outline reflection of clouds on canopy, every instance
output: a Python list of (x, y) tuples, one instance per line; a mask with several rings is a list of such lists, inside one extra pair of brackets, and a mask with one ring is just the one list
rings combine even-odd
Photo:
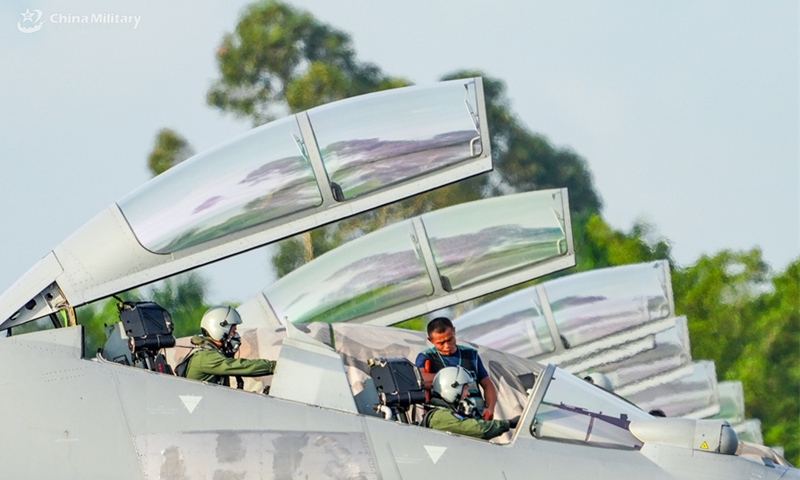
[(691, 356), (689, 340), (685, 317), (678, 317), (676, 321), (676, 326), (655, 334), (655, 347), (640, 353), (623, 361), (605, 365), (595, 368), (595, 370), (608, 376), (615, 388), (632, 383), (688, 365), (691, 360)]
[(410, 279), (424, 272), (424, 265), (413, 251), (405, 251), (387, 254), (379, 254), (357, 260), (346, 267), (333, 273), (326, 281), (332, 282), (339, 278), (349, 278), (342, 287), (341, 291), (346, 296), (356, 295), (374, 288)]
[(671, 315), (664, 268), (662, 262), (653, 262), (587, 272), (558, 279), (545, 283), (544, 287), (559, 331), (573, 347), (656, 319), (665, 318)]
[(626, 398), (646, 410), (660, 408), (670, 417), (682, 416), (709, 406), (718, 405), (717, 384), (714, 362), (708, 361), (701, 361), (693, 363), (693, 373), (678, 380), (658, 385), (630, 395)]
[[(134, 232), (144, 247), (158, 253), (168, 253), (233, 233), (290, 214), (322, 204), (322, 198), (310, 162), (300, 153), (302, 136), (296, 116), (291, 116), (257, 128), (223, 145), (195, 156), (163, 174), (118, 203)], [(480, 154), (479, 134), (464, 104), (465, 100), (477, 107), (475, 80), (460, 80), (429, 86), (394, 90), (341, 101), (310, 110), (308, 116), (316, 142), (304, 146), (311, 149), (320, 144), (323, 164), (332, 181), (338, 183), (347, 198), (374, 191), (476, 156)]]
[[(186, 218), (183, 201), (167, 208), (157, 216), (171, 221), (171, 229), (158, 231), (144, 230), (140, 239), (145, 245), (160, 248), (168, 247), (171, 242), (188, 234), (199, 240), (183, 239), (183, 247), (253, 226), (287, 214), (321, 204), (321, 198), (312, 171), (303, 158), (298, 156), (266, 163), (253, 170), (212, 186), (205, 190), (203, 185), (199, 186), (197, 193), (210, 195), (203, 200), (194, 200), (192, 195), (187, 200), (200, 203), (192, 212), (195, 216), (180, 223), (180, 218)], [(237, 222), (233, 220), (247, 212), (258, 212), (257, 216), (252, 215)], [(151, 233), (150, 238), (146, 237), (147, 232)]]
[[(367, 235), (328, 253), (280, 279), (263, 291), (280, 318), (287, 317), (295, 321), (321, 315), (355, 299), (360, 313), (374, 312), (384, 308), (431, 294), (433, 290), (423, 259), (410, 239), (412, 223), (408, 220), (371, 234)], [(494, 266), (479, 262), (491, 255), (529, 246), (544, 240), (555, 245), (553, 234), (562, 239), (561, 230), (528, 228), (515, 225), (505, 227), (483, 228), (475, 232), (430, 240), (438, 268), (473, 264), (482, 271), (474, 274), (492, 275)], [(452, 207), (451, 214), (457, 215), (464, 206)], [(380, 250), (397, 249), (392, 252)]]
[(298, 151), (294, 138), (299, 138), (299, 128), (295, 117), (289, 117), (255, 129), (228, 143), (195, 156), (152, 180), (119, 202), (120, 207), (142, 245), (155, 252), (166, 253), (219, 237), (290, 213), (321, 204), (321, 197), (310, 164)]
[[(274, 283), (283, 293), (290, 291), (290, 295), (272, 295), (273, 287), (265, 289), (265, 294), (275, 309), (280, 318), (303, 319), (311, 312), (323, 311), (337, 306), (363, 294), (386, 287), (397, 286), (410, 282), (416, 282), (421, 284), (410, 292), (416, 298), (430, 293), (430, 286), (424, 266), (413, 251), (403, 251), (392, 253), (378, 254), (359, 259), (338, 269), (323, 277), (311, 269), (296, 270)], [(391, 304), (399, 303), (408, 299), (399, 297), (396, 290)], [(381, 302), (375, 309), (391, 306)]]
[(632, 295), (625, 298), (615, 298), (595, 297), (584, 301), (574, 296), (568, 304), (551, 305), (555, 321), (562, 336), (573, 346), (581, 344), (657, 319), (666, 317), (669, 312), (660, 309), (652, 310), (646, 307), (654, 300), (661, 300), (646, 296)]
[(490, 312), (482, 306), (472, 310), (454, 320), (460, 339), (466, 340), (527, 358), (552, 351), (555, 347), (540, 306), (535, 288), (528, 288), (484, 305), (491, 305)]
[[(454, 206), (394, 224), (351, 241), (317, 258), (273, 283), (262, 292), (279, 318), (287, 318), (293, 322), (316, 321), (337, 322), (373, 314), (390, 307), (424, 298), (434, 293), (434, 284), (416, 235), (422, 232), (428, 237), (418, 240), (431, 246), (432, 260), (442, 278), (442, 286), (449, 291), (458, 290), (504, 273), (563, 255), (565, 237), (553, 205), (562, 208), (560, 191), (552, 192), (532, 192), (508, 196), (501, 201), (491, 199)], [(485, 202), (504, 207), (489, 215)], [(415, 224), (418, 220), (422, 229), (418, 231)], [(481, 214), (472, 215), (477, 208)], [(463, 220), (454, 223), (453, 218)]]
[(193, 214), (196, 214), (213, 207), (217, 203), (222, 199), (222, 196), (216, 195), (218, 196), (213, 196), (209, 198), (201, 204), (194, 209)]
[(555, 304), (562, 298), (574, 295), (578, 292), (592, 291), (594, 295), (601, 295), (609, 298), (629, 296), (628, 291), (646, 292), (651, 296), (664, 296), (666, 292), (666, 280), (664, 270), (659, 262), (623, 266), (586, 272), (576, 275), (559, 278), (546, 283), (546, 288), (551, 304)]
[(239, 183), (244, 184), (254, 187), (266, 181), (268, 185), (261, 188), (267, 190), (271, 189), (270, 185), (289, 185), (303, 183), (309, 181), (310, 171), (310, 167), (301, 156), (293, 156), (279, 159), (268, 162), (249, 172)]
[(446, 266), (458, 263), (476, 256), (482, 256), (492, 252), (499, 252), (542, 242), (547, 243), (554, 242), (554, 233), (559, 239), (563, 237), (560, 230), (551, 228), (528, 228), (517, 225), (506, 225), (497, 227), (485, 228), (477, 232), (448, 237), (430, 239), (432, 250), (439, 266)]
[[(196, 207), (195, 212), (208, 209), (204, 218), (208, 219), (201, 228), (213, 228), (213, 220), (217, 219), (219, 223), (251, 206), (251, 200), (260, 199), (259, 208), (268, 208), (279, 204), (304, 203), (310, 199), (319, 202), (319, 196), (314, 177), (309, 166), (302, 157), (296, 156), (270, 161), (247, 173), (241, 179), (241, 174), (217, 187), (219, 194), (211, 196), (202, 202), (200, 206)], [(227, 195), (228, 201), (224, 202), (218, 201)], [(263, 199), (270, 199), (272, 202), (264, 202)], [(179, 216), (179, 212), (174, 213)]]
[[(560, 278), (542, 284), (558, 330), (569, 346), (577, 346), (645, 323), (672, 315), (669, 305), (663, 261), (598, 270)], [(528, 341), (520, 332), (540, 332), (531, 342), (547, 341), (549, 335), (538, 321), (542, 314), (538, 306), (538, 293), (531, 287), (480, 306), (456, 320), (463, 338), (497, 348), (503, 345), (520, 352), (525, 350), (524, 343)], [(532, 344), (530, 352), (536, 352), (538, 347)]]
[(322, 154), (326, 168), (332, 181), (340, 185), (348, 197), (421, 175), (428, 171), (448, 166), (475, 156), (470, 151), (470, 141), (477, 136), (474, 132), (455, 132), (436, 136), (432, 139), (421, 141), (382, 141), (376, 138), (370, 139), (341, 141), (324, 148)]
[[(328, 145), (353, 138), (377, 138), (384, 141), (426, 139), (438, 134), (463, 130), (476, 131), (473, 120), (464, 104), (465, 100), (475, 108), (477, 101), (474, 81), (455, 80), (431, 85), (410, 87), (394, 90), (387, 90), (367, 96), (355, 97), (310, 109), (308, 114), (320, 145)], [(464, 89), (465, 84), (470, 86), (469, 92)]]
[[(337, 172), (360, 168), (383, 160), (401, 157), (407, 161), (381, 163), (376, 172), (390, 173), (396, 168), (410, 172), (417, 171), (421, 167), (448, 163), (454, 160), (470, 158), (469, 144), (476, 135), (475, 131), (461, 131), (437, 135), (427, 140), (384, 141), (376, 138), (341, 141), (330, 145), (322, 149), (322, 157), (333, 176)], [(402, 173), (398, 176), (407, 176)]]
[(477, 100), (474, 80), (445, 82), (431, 86), (407, 88), (402, 96), (396, 91), (384, 91), (370, 96), (358, 97), (311, 109), (308, 113), (326, 170), (331, 180), (340, 186), (346, 198), (351, 198), (406, 179), (415, 177), (429, 171), (449, 166), (481, 154), (480, 134), (465, 104), (465, 99), (476, 112)]
[[(277, 284), (285, 283), (295, 285), (297, 297), (285, 303), (280, 303), (280, 297), (272, 303), (280, 317), (291, 311), (290, 318), (304, 318), (309, 311), (322, 309), (323, 306), (332, 307), (371, 291), (413, 280), (420, 280), (424, 277), (426, 285), (430, 285), (423, 261), (409, 241), (409, 250), (358, 257), (325, 274), (313, 266), (316, 261), (276, 281), (275, 285), (283, 291), (288, 289)], [(360, 238), (358, 245), (344, 246), (325, 254), (320, 260), (324, 258), (329, 261), (333, 258), (347, 258), (361, 250), (365, 242), (373, 241), (378, 245), (387, 238), (383, 235), (373, 237), (369, 235)], [(274, 289), (270, 287), (264, 291), (266, 295), (272, 301), (269, 292)], [(409, 298), (398, 298), (397, 303), (411, 299)], [(420, 295), (429, 294), (431, 291), (421, 291)], [(375, 305), (375, 310), (387, 305)], [(410, 222), (404, 222), (410, 228)], [(293, 310), (302, 306), (306, 308)]]
[[(415, 296), (427, 295), (431, 289), (422, 258), (417, 253), (411, 238), (414, 229), (409, 221), (403, 221), (349, 242), (301, 267), (273, 283), (263, 291), (280, 318), (289, 317), (294, 321), (305, 318), (312, 312), (321, 312), (343, 304), (361, 294), (365, 294), (390, 286), (392, 296), (403, 302), (399, 288), (410, 283), (419, 284)], [(383, 295), (382, 302), (388, 301)]]
[(508, 319), (527, 318), (527, 313), (530, 312), (536, 315), (541, 315), (541, 309), (535, 287), (531, 287), (507, 295), (496, 300), (482, 305), (467, 312), (453, 321), (458, 322), (459, 333), (467, 332), (474, 328), (479, 328), (486, 324), (493, 324), (497, 321), (508, 318)]

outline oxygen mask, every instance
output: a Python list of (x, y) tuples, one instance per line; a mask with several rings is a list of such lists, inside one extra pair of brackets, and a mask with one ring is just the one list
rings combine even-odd
[(485, 402), (481, 396), (476, 383), (471, 382), (463, 386), (461, 397), (457, 402), (455, 406), (458, 413), (466, 417), (480, 417), (485, 406)]
[(241, 339), (237, 331), (233, 335), (226, 337), (223, 341), (222, 349), (222, 353), (226, 356), (230, 358), (234, 356), (238, 351), (241, 345)]

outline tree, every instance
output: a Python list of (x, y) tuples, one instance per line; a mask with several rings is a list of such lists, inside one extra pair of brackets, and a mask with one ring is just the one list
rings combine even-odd
[(174, 326), (174, 337), (183, 337), (201, 333), (199, 323), (203, 315), (210, 306), (205, 300), (207, 289), (207, 280), (198, 273), (194, 272), (189, 272), (178, 276), (169, 278), (150, 289), (146, 297), (155, 302), (170, 312)]
[(225, 36), (217, 52), (217, 60), (221, 77), (211, 88), (207, 96), (208, 104), (251, 120), (256, 126), (283, 115), (300, 111), (322, 104), (356, 95), (408, 84), (404, 80), (387, 76), (377, 67), (371, 64), (357, 61), (349, 35), (317, 20), (309, 12), (300, 11), (287, 4), (272, 0), (255, 3), (248, 7), (233, 31)]
[[(85, 355), (89, 358), (94, 358), (98, 350), (104, 346), (108, 337), (106, 336), (105, 327), (112, 325), (120, 321), (118, 313), (117, 300), (113, 298), (107, 298), (96, 302), (79, 307), (76, 310), (78, 321), (82, 326), (84, 331), (83, 339)], [(135, 290), (118, 295), (125, 301), (139, 301), (140, 298)]]
[[(171, 315), (174, 327), (173, 334), (177, 337), (184, 337), (200, 333), (199, 325), (201, 317), (209, 307), (205, 299), (207, 292), (207, 281), (196, 272), (190, 272), (170, 278), (142, 290), (136, 289), (121, 293), (116, 296), (123, 301), (135, 302), (140, 301), (153, 301), (167, 310)], [(107, 339), (105, 327), (119, 322), (118, 303), (117, 298), (108, 298), (78, 308), (76, 313), (84, 331), (84, 349), (88, 357), (94, 357), (98, 349), (103, 347)]]
[(742, 353), (724, 374), (725, 378), (742, 380), (744, 388), (746, 409), (749, 416), (762, 420), (764, 440), (767, 445), (784, 445), (786, 456), (796, 465), (800, 462), (800, 360), (797, 355), (800, 351), (800, 258), (788, 266), (786, 270), (772, 278), (771, 289), (755, 298), (751, 303), (752, 316), (744, 327)]
[(723, 378), (742, 353), (752, 334), (752, 327), (755, 315), (753, 303), (757, 296), (767, 285), (769, 270), (758, 249), (739, 252), (724, 250), (711, 257), (703, 255), (693, 266), (673, 270), (672, 283), (677, 313), (687, 315), (692, 343), (692, 357), (715, 360), (718, 374)]
[(612, 228), (598, 215), (588, 210), (573, 215), (573, 238), (577, 259), (576, 271), (583, 271), (665, 259), (671, 261), (671, 253), (670, 248), (666, 240), (660, 239), (652, 243), (648, 239), (653, 231), (653, 227), (641, 222), (634, 225), (629, 233), (622, 232)]
[(156, 176), (189, 158), (194, 154), (194, 151), (187, 141), (183, 137), (173, 130), (166, 128), (162, 128), (157, 134), (153, 151), (148, 155), (148, 167), (153, 176)]
[(510, 101), (507, 96), (505, 83), (501, 79), (494, 78), (479, 70), (460, 70), (444, 76), (441, 80), (450, 80), (459, 78), (482, 77), (487, 111), (487, 122), (489, 127), (494, 168), (491, 174), (481, 176), (491, 189), (482, 196), (492, 196), (514, 192), (524, 192), (552, 188), (568, 188), (572, 212), (600, 214), (602, 202), (594, 186), (593, 178), (585, 160), (571, 150), (554, 148), (544, 136), (530, 132), (513, 112)]
[(748, 251), (722, 251), (713, 256), (703, 256), (694, 265), (673, 271), (672, 282), (677, 312), (688, 317), (693, 358), (707, 358), (715, 360), (718, 378), (728, 380), (741, 380), (744, 388), (747, 416), (761, 419), (765, 443), (784, 446), (788, 458), (797, 465), (800, 460), (800, 361), (797, 356), (800, 351), (800, 259), (789, 265), (784, 272), (770, 276), (769, 266), (763, 261), (761, 251), (755, 248)]

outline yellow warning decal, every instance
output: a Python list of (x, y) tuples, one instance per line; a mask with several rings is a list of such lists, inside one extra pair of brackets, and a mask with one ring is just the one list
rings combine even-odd
[(709, 448), (707, 442), (704, 441), (700, 447), (701, 449), (705, 449), (707, 450)]

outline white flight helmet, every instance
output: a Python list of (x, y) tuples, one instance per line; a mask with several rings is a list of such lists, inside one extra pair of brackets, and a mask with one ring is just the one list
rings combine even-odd
[(436, 375), (432, 384), (432, 391), (445, 401), (451, 404), (456, 404), (462, 397), (463, 386), (476, 381), (470, 372), (460, 366), (453, 367), (446, 367), (440, 370)]
[(213, 306), (203, 316), (201, 322), (201, 328), (207, 336), (217, 341), (222, 341), (228, 337), (231, 329), (234, 325), (242, 324), (242, 320), (238, 313), (233, 307), (225, 306)]

